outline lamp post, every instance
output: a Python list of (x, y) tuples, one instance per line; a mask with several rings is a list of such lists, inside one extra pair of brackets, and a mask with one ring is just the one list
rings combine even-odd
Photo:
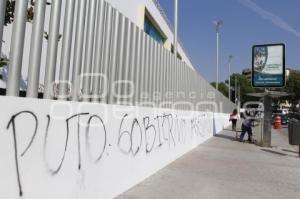
[(177, 56), (177, 51), (178, 35), (178, 0), (174, 0), (174, 53), (176, 59)]
[(229, 78), (228, 76), (229, 80), (228, 78), (229, 83), (227, 84), (229, 84), (228, 89), (229, 87), (228, 97), (231, 102), (231, 62), (233, 58), (232, 54), (231, 56), (230, 54), (228, 62), (228, 66)]
[(213, 22), (216, 27), (216, 41), (217, 45), (216, 60), (216, 65), (217, 63), (216, 70), (217, 74), (215, 75), (217, 75), (216, 80), (216, 90), (218, 90), (219, 84), (219, 30), (221, 26), (222, 24), (223, 26), (223, 21), (221, 20), (217, 20), (213, 21)]
[(237, 105), (237, 75), (235, 75), (235, 102)]

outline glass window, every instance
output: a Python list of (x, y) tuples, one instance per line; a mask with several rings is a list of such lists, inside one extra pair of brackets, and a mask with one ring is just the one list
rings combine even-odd
[(162, 35), (161, 35), (157, 29), (149, 19), (147, 16), (145, 16), (144, 31), (151, 37), (159, 43), (162, 44), (164, 43), (164, 39)]

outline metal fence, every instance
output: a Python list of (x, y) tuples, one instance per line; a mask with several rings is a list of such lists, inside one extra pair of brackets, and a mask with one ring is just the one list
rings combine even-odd
[[(35, 0), (34, 15), (29, 58), (27, 97), (36, 98), (38, 94), (40, 71), (42, 55), (42, 44), (45, 25), (49, 25), (49, 33), (46, 57), (46, 67), (43, 97), (47, 99), (51, 99), (106, 103), (111, 104), (123, 104), (141, 106), (150, 106), (203, 111), (208, 110), (222, 112), (230, 112), (236, 106), (216, 90), (199, 74), (194, 69), (175, 57), (172, 53), (154, 40), (108, 3), (102, 0), (65, 0), (65, 17), (60, 17), (62, 9), (62, 0), (51, 0), (51, 11), (49, 24), (45, 24), (45, 16), (46, 0)], [(15, 15), (11, 43), (9, 69), (6, 94), (10, 96), (18, 96), (21, 75), (24, 40), (28, 0), (16, 0)], [(63, 23), (63, 27), (61, 55), (58, 56), (59, 31), (60, 23)], [(0, 0), (0, 22), (4, 20), (5, 0)], [(0, 36), (2, 37), (3, 24), (0, 23)], [(59, 77), (55, 78), (56, 70), (59, 70)]]

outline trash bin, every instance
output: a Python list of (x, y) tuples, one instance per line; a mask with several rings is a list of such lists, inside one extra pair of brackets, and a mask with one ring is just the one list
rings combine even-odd
[(292, 145), (300, 145), (300, 121), (295, 119), (291, 119), (289, 123), (288, 134), (289, 132), (289, 144)]

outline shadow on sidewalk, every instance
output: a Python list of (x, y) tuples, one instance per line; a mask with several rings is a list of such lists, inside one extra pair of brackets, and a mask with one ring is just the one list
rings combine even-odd
[(287, 156), (288, 155), (277, 151), (276, 151), (269, 149), (261, 149), (262, 151), (267, 152), (274, 154), (283, 156)]
[(299, 153), (296, 151), (291, 150), (287, 149), (282, 149), (283, 151), (292, 153), (297, 154)]
[(232, 136), (225, 135), (221, 134), (216, 134), (214, 137), (225, 139), (231, 140), (232, 141), (236, 141), (236, 138)]

